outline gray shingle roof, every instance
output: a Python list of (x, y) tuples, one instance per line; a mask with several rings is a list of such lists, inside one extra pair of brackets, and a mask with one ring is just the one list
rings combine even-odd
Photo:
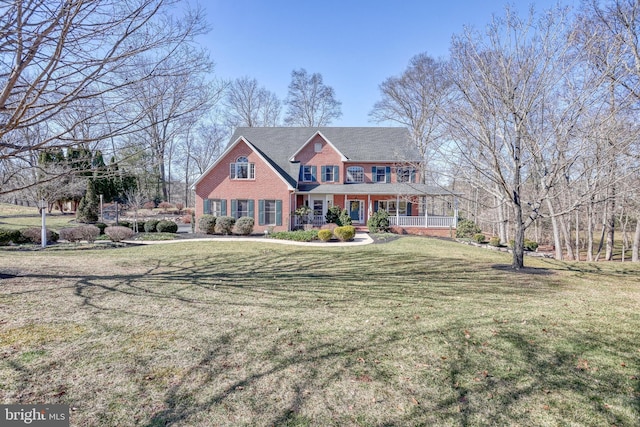
[(412, 183), (354, 183), (352, 184), (303, 184), (299, 185), (298, 190), (302, 192), (307, 192), (313, 194), (339, 194), (356, 195), (354, 194), (369, 195), (441, 195), (462, 194), (460, 193), (454, 193), (441, 187), (431, 186), (426, 184)]
[(322, 133), (349, 161), (358, 162), (415, 162), (420, 160), (419, 153), (411, 143), (408, 129), (399, 127), (247, 127), (241, 127), (236, 129), (230, 141), (230, 145), (242, 136), (259, 150), (285, 178), (295, 187), (298, 179), (298, 164), (290, 162), (291, 157), (313, 136), (318, 132)]

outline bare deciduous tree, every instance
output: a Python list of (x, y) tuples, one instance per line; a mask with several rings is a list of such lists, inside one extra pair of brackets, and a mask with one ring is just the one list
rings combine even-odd
[(246, 126), (247, 127), (260, 127), (277, 126), (279, 123), (280, 112), (282, 107), (280, 101), (275, 94), (258, 85), (258, 80), (247, 77), (243, 77), (235, 80), (228, 86), (223, 103), (226, 108), (227, 120), (228, 124), (232, 127)]
[(309, 75), (305, 69), (301, 69), (292, 71), (288, 94), (286, 101), (288, 107), (285, 119), (285, 123), (292, 126), (316, 127), (329, 125), (335, 119), (342, 117), (341, 106), (341, 102), (337, 101), (335, 97), (335, 92), (333, 88), (324, 84), (322, 75), (318, 73), (314, 73)]

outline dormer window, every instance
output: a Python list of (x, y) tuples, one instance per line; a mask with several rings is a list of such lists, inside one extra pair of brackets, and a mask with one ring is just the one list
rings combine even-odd
[(247, 156), (241, 156), (237, 158), (235, 163), (230, 163), (230, 179), (243, 180), (251, 180), (255, 179), (255, 163), (249, 163)]

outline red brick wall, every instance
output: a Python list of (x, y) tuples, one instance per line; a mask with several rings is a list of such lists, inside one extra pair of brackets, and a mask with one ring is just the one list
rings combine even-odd
[[(340, 154), (319, 135), (316, 135), (310, 142), (303, 147), (299, 153), (295, 156), (295, 160), (300, 162), (301, 165), (317, 166), (317, 182), (322, 182), (321, 171), (322, 173), (322, 166), (342, 166), (342, 159)], [(316, 154), (315, 147), (316, 142), (322, 144), (322, 150)], [(344, 179), (343, 171), (341, 170), (340, 180), (343, 181)], [(327, 184), (333, 184), (330, 182), (324, 182)]]
[[(232, 215), (230, 199), (251, 199), (255, 201), (255, 232), (260, 233), (267, 227), (258, 225), (258, 200), (267, 199), (282, 200), (282, 213), (283, 225), (274, 227), (275, 231), (287, 230), (290, 214), (292, 210), (290, 192), (287, 185), (279, 175), (266, 163), (245, 143), (242, 141), (228, 153), (217, 164), (195, 187), (196, 199), (196, 221), (203, 213), (203, 199), (227, 199), (227, 215)], [(230, 163), (234, 163), (239, 156), (246, 156), (250, 163), (255, 163), (255, 180), (230, 180)]]

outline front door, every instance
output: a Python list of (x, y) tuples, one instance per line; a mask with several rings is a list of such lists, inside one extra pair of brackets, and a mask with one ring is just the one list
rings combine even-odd
[(364, 201), (360, 200), (350, 200), (349, 203), (349, 212), (352, 222), (356, 223), (360, 223), (364, 222)]

